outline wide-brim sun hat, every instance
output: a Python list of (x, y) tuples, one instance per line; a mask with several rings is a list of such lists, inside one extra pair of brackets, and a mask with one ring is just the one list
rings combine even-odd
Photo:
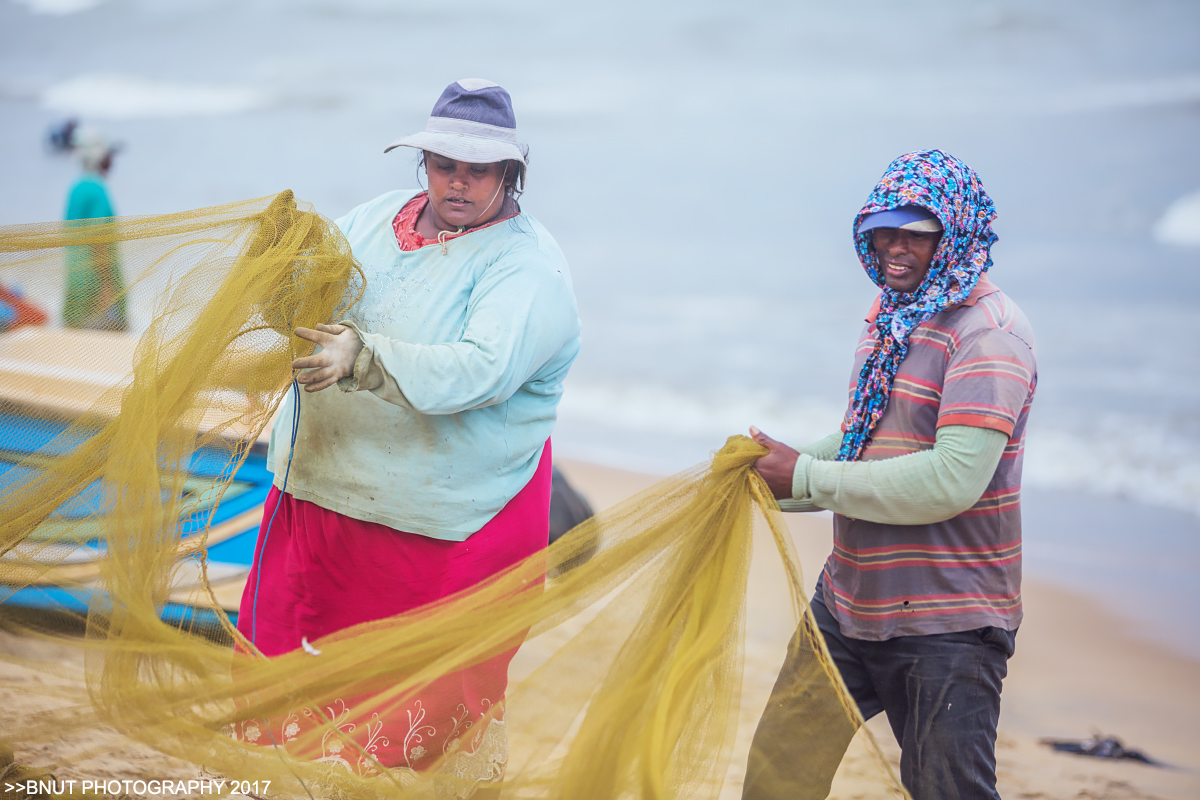
[(510, 94), (496, 83), (483, 79), (469, 78), (454, 82), (445, 89), (434, 106), (424, 130), (398, 139), (385, 148), (385, 153), (399, 147), (409, 147), (432, 152), (458, 161), (470, 163), (494, 163), (513, 159), (525, 165), (528, 148), (517, 140), (516, 124)]

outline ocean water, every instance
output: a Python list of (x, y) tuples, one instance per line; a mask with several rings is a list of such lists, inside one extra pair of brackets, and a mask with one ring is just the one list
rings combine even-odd
[[(907, 150), (940, 146), (977, 169), (999, 211), (992, 277), (1027, 312), (1038, 335), (1040, 372), (1026, 459), (1028, 570), (1071, 582), (1139, 620), (1167, 620), (1153, 635), (1200, 654), (1200, 623), (1187, 619), (1200, 597), (1200, 343), (1200, 5), (1171, 0), (1080, 2), (687, 2), (567, 4), (536, 0), (426, 4), (377, 0), (199, 0), (183, 3), (119, 0), (0, 0), (0, 225), (58, 218), (76, 166), (44, 151), (47, 126), (75, 113), (125, 143), (110, 184), (119, 211), (128, 215), (173, 211), (291, 190), (332, 218), (386, 190), (414, 185), (415, 157), (381, 149), (398, 135), (419, 129), (442, 86), (459, 77), (489, 77), (512, 91), (522, 135), (531, 145), (530, 182), (522, 205), (552, 230), (571, 262), (586, 339), (563, 402), (556, 452), (664, 473), (695, 463), (750, 423), (796, 445), (833, 431), (843, 411), (853, 345), (874, 292), (854, 257), (849, 226), (887, 162)], [(1150, 600), (1119, 603), (1095, 552), (1116, 554)]]

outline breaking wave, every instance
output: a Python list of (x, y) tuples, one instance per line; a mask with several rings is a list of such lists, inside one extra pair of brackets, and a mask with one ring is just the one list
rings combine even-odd
[[(560, 407), (560, 423), (555, 452), (658, 472), (677, 470), (702, 460), (731, 434), (744, 432), (753, 424), (774, 438), (796, 445), (807, 444), (837, 430), (844, 408), (817, 399), (750, 395), (688, 393), (657, 386), (617, 387), (570, 381)], [(1032, 487), (1078, 491), (1180, 510), (1200, 517), (1200, 444), (1157, 422), (1129, 414), (1105, 414), (1086, 419), (1074, 418), (1069, 425), (1032, 417), (1026, 443), (1024, 484)]]
[(194, 116), (214, 116), (246, 112), (267, 104), (268, 98), (261, 92), (249, 87), (165, 82), (126, 75), (105, 73), (81, 75), (50, 86), (41, 95), (41, 105), (50, 110), (104, 119), (167, 118)]

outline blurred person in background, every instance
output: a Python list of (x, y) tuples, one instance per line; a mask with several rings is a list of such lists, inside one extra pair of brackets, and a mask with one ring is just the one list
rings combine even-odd
[[(849, 405), (841, 431), (797, 451), (752, 428), (752, 436), (770, 451), (756, 465), (785, 511), (834, 511), (834, 545), (810, 605), (830, 654), (864, 719), (884, 711), (901, 749), (901, 780), (914, 799), (997, 798), (995, 749), (1001, 689), (1022, 617), (1020, 484), (1025, 427), (1038, 376), (1032, 329), (1021, 310), (985, 276), (992, 263), (994, 207), (974, 171), (950, 155), (934, 150), (907, 154), (893, 162), (854, 221), (855, 244), (862, 266), (881, 291), (858, 344)], [(816, 709), (805, 684), (814, 675), (791, 648), (753, 740), (742, 797), (748, 800), (826, 798), (833, 774), (816, 774), (809, 764), (836, 764), (851, 740), (841, 706)]]
[[(68, 250), (62, 324), (70, 328), (118, 331), (128, 331), (128, 323), (124, 280), (115, 243), (75, 245)], [(79, 159), (83, 171), (69, 192), (64, 218), (85, 236), (87, 220), (103, 220), (115, 216), (106, 182), (119, 146), (94, 128), (71, 120), (51, 132), (49, 139), (52, 149), (71, 153)]]
[[(527, 164), (509, 94), (491, 81), (465, 78), (445, 88), (423, 130), (388, 146), (418, 149), (428, 177), (428, 191), (395, 190), (359, 206), (336, 222), (365, 272), (366, 293), (340, 324), (295, 331), (321, 349), (293, 362), (306, 391), (288, 399), (272, 432), (269, 462), (277, 477), (264, 509), (255, 561), (242, 598), (237, 629), (267, 657), (287, 653), (344, 628), (401, 614), (462, 591), (547, 547), (552, 490), (551, 441), (562, 385), (579, 348), (580, 325), (566, 259), (549, 232), (518, 206)], [(481, 785), (476, 798), (496, 794), (508, 756), (504, 701), (512, 649), (436, 681), (397, 708), (376, 711), (371, 698), (339, 698), (336, 712), (360, 723), (361, 742), (386, 770), (449, 774)], [(239, 741), (287, 745), (310, 722), (295, 713), (289, 720), (247, 720), (233, 727)], [(344, 757), (319, 752), (294, 754), (328, 761)]]

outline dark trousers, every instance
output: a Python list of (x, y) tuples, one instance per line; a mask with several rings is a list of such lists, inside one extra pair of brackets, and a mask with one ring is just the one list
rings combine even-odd
[[(992, 627), (954, 633), (899, 637), (881, 642), (847, 638), (824, 604), (820, 585), (812, 605), (818, 628), (848, 689), (866, 720), (884, 711), (901, 749), (901, 781), (915, 800), (977, 800), (996, 798), (995, 747), (1002, 681), (1015, 648), (1015, 633)], [(837, 767), (856, 730), (828, 689), (828, 678), (799, 643), (806, 633), (800, 626), (752, 742), (742, 800), (793, 800), (826, 798)]]

